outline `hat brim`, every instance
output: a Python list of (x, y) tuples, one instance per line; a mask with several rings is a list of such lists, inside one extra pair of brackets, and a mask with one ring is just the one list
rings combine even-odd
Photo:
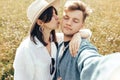
[(36, 15), (34, 21), (33, 19), (32, 27), (35, 25), (38, 18), (45, 10), (51, 6), (54, 6), (55, 8), (59, 8), (55, 6), (59, 3), (58, 0), (54, 0), (48, 3), (50, 4), (46, 5), (44, 6), (46, 7), (44, 7), (40, 10), (39, 11)]

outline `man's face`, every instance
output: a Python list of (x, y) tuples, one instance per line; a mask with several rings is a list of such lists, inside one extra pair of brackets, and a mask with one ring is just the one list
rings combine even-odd
[(82, 11), (76, 10), (73, 11), (67, 10), (65, 11), (64, 12), (62, 22), (62, 30), (65, 36), (71, 36), (71, 37), (83, 27), (83, 15)]

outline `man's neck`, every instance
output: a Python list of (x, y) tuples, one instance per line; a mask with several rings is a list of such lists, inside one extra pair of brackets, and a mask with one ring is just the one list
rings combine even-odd
[(64, 35), (64, 42), (71, 41), (72, 37), (73, 36), (68, 36)]

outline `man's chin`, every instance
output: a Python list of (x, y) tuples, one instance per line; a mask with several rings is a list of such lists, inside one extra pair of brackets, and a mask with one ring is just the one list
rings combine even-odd
[(73, 37), (73, 34), (68, 34), (64, 33), (64, 36), (69, 37)]

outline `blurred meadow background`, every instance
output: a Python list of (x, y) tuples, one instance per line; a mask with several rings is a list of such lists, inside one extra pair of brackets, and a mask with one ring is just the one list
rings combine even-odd
[[(14, 71), (12, 67), (15, 54), (17, 48), (24, 37), (29, 34), (28, 33), (30, 28), (30, 23), (27, 18), (26, 15), (26, 10), (28, 6), (33, 0), (0, 0), (0, 80), (13, 80), (13, 75)], [(92, 33), (91, 41), (98, 49), (100, 53), (101, 54), (105, 55), (110, 54), (114, 52), (120, 52), (120, 0), (82, 0), (85, 2), (92, 8), (93, 12), (87, 19), (86, 23), (86, 27), (91, 29)], [(61, 18), (62, 10), (62, 6), (59, 11)], [(62, 4), (65, 0), (61, 0)]]

